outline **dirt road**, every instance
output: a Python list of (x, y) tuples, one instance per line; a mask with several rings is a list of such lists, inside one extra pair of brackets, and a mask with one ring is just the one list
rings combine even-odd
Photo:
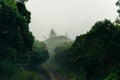
[[(49, 74), (49, 79), (48, 80), (71, 80), (69, 78), (61, 73), (56, 69), (51, 66), (47, 65), (45, 65), (43, 66), (44, 70), (48, 73), (47, 74), (46, 76), (44, 75), (43, 77), (47, 77)], [(42, 78), (42, 80), (46, 80), (47, 79)]]

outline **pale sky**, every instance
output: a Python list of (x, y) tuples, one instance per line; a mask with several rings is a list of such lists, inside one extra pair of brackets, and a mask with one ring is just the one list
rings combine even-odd
[(65, 35), (67, 31), (67, 35), (68, 34), (70, 38), (75, 39), (75, 37), (85, 33), (90, 30), (90, 29), (94, 24), (97, 20), (98, 21), (106, 19), (109, 19), (113, 21), (114, 21), (117, 15), (117, 11), (116, 13), (117, 8), (115, 4), (117, 0), (29, 0), (26, 4), (27, 7), (30, 12), (31, 10), (31, 18), (30, 29), (33, 33), (34, 36), (41, 41), (42, 40), (44, 40), (44, 36), (48, 37), (49, 34), (51, 29), (54, 28), (54, 29), (58, 35)]

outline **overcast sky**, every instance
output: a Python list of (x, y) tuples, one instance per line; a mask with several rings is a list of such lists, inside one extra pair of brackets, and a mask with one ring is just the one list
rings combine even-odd
[(112, 19), (110, 20), (114, 21), (117, 15), (116, 9), (117, 10), (115, 3), (118, 0), (29, 0), (26, 4), (27, 7), (30, 12), (31, 10), (31, 17), (32, 17), (30, 25), (30, 29), (33, 33), (36, 38), (36, 39), (43, 40), (45, 36), (48, 37), (49, 33), (52, 28), (54, 28), (54, 29), (58, 35), (65, 35), (66, 31), (70, 38), (75, 39), (75, 37), (81, 34), (83, 34), (90, 30), (90, 29), (95, 22), (101, 20), (108, 19)]

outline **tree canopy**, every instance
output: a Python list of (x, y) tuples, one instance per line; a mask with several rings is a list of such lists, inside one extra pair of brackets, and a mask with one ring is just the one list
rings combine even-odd
[(27, 66), (33, 69), (36, 69), (34, 68), (39, 67), (39, 65), (43, 64), (41, 63), (46, 63), (44, 62), (48, 60), (46, 59), (49, 59), (49, 56), (48, 49), (45, 43), (43, 42), (39, 42), (37, 39), (34, 43), (32, 53), (31, 51), (30, 57), (29, 66)]
[(119, 80), (120, 78), (119, 74), (120, 72), (120, 51), (119, 53), (120, 45), (120, 26), (113, 23), (109, 20), (103, 20), (105, 21), (100, 21), (96, 22), (90, 30), (85, 34), (78, 36), (71, 46), (68, 47), (65, 43), (63, 46), (60, 46), (55, 49), (56, 54), (55, 57), (55, 61), (60, 65), (63, 70), (63, 72), (67, 72), (68, 74), (73, 73), (76, 75), (76, 80), (99, 80), (97, 79), (104, 80)]
[(5, 75), (8, 74), (7, 76), (9, 77), (9, 76), (17, 71), (16, 69), (19, 69), (18, 65), (22, 65), (27, 63), (29, 56), (29, 51), (31, 51), (33, 46), (34, 38), (32, 34), (29, 30), (30, 17), (30, 13), (26, 8), (24, 3), (17, 2), (13, 0), (1, 0), (0, 3), (0, 75), (1, 73), (0, 77), (1, 79), (1, 76), (5, 78)]

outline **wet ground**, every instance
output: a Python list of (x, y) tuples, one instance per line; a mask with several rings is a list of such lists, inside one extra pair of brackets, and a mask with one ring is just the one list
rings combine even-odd
[(41, 80), (71, 80), (69, 78), (61, 73), (56, 69), (49, 65), (44, 65), (40, 67)]

